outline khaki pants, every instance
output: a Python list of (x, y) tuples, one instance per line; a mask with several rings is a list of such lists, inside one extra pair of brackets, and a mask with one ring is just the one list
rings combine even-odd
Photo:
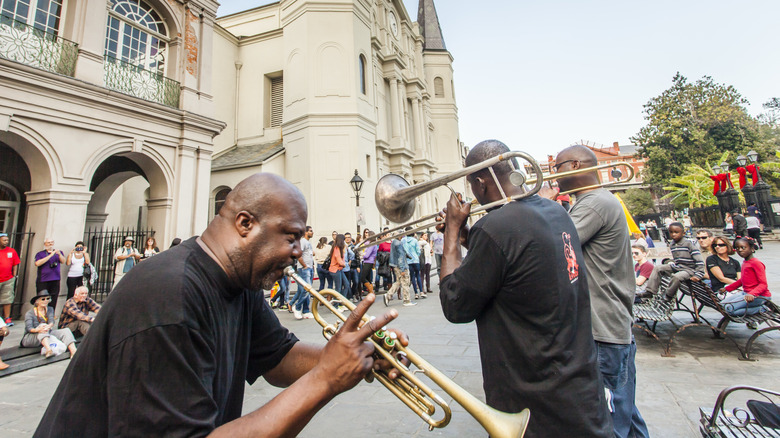
[(401, 271), (399, 268), (393, 267), (397, 280), (390, 289), (387, 293), (393, 296), (398, 290), (400, 287), (403, 300), (404, 304), (410, 302), (410, 274), (409, 270)]
[(86, 335), (91, 325), (91, 323), (79, 320), (75, 320), (64, 326), (67, 328), (74, 334), (79, 332), (83, 335)]

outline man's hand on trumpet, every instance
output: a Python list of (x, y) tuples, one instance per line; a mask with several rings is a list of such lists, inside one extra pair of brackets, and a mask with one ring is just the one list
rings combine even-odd
[[(328, 383), (333, 395), (349, 390), (353, 387), (373, 369), (383, 369), (391, 379), (398, 376), (398, 370), (385, 360), (375, 360), (374, 354), (375, 348), (374, 344), (366, 341), (375, 331), (380, 330), (388, 323), (398, 316), (397, 310), (391, 309), (380, 316), (362, 324), (363, 317), (375, 300), (375, 294), (370, 294), (360, 302), (350, 314), (344, 324), (330, 339), (322, 351), (319, 362), (315, 368), (318, 375), (327, 376), (322, 379)], [(398, 342), (404, 346), (408, 346), (408, 335), (396, 329), (390, 329), (396, 334)]]

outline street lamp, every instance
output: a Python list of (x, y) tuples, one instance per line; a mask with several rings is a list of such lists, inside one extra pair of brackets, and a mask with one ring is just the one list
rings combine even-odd
[(718, 174), (722, 173), (722, 168), (718, 165), (716, 165), (712, 167), (713, 172), (717, 175)]
[(762, 215), (762, 219), (764, 224), (764, 231), (771, 230), (774, 225), (774, 213), (771, 208), (769, 201), (770, 201), (770, 186), (761, 178), (759, 165), (758, 162), (758, 154), (752, 149), (747, 155), (748, 159), (754, 164), (758, 180), (754, 186), (754, 191), (757, 205)]
[[(745, 184), (741, 188), (747, 205), (749, 205), (756, 202), (754, 192), (754, 188), (749, 179), (746, 178)], [(747, 163), (747, 159), (744, 155), (740, 155), (735, 159), (740, 167), (744, 167)]]
[(360, 227), (359, 201), (360, 195), (364, 181), (358, 174), (358, 170), (355, 168), (354, 175), (349, 182), (355, 194), (356, 204), (356, 213), (357, 231), (357, 235), (360, 235), (361, 230)]

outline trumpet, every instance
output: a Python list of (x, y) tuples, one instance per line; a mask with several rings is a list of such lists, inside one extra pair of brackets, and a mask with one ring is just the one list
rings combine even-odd
[[(367, 380), (371, 381), (374, 377), (427, 423), (429, 430), (445, 427), (451, 419), (451, 409), (443, 399), (414, 374), (421, 373), (425, 375), (471, 414), (493, 438), (521, 438), (525, 432), (530, 414), (528, 408), (516, 414), (502, 412), (488, 406), (466, 391), (410, 349), (402, 346), (396, 339), (395, 334), (383, 328), (374, 333), (369, 339), (375, 346), (375, 358), (382, 358), (389, 362), (401, 374), (395, 379), (390, 379), (386, 371), (372, 370)], [(285, 274), (291, 277), (313, 297), (311, 308), (314, 318), (323, 328), (323, 336), (329, 340), (337, 331), (340, 323), (346, 321), (346, 317), (334, 307), (329, 298), (345, 306), (351, 311), (355, 309), (355, 305), (335, 290), (325, 289), (319, 292), (294, 272), (293, 267), (286, 267)], [(331, 324), (320, 315), (319, 308), (321, 304), (342, 321)], [(403, 363), (399, 357), (406, 357), (418, 370), (413, 371)], [(437, 405), (441, 408), (442, 413), (439, 419), (434, 418)], [(363, 315), (363, 323), (370, 322), (370, 317)]]
[[(485, 214), (489, 210), (507, 203), (533, 195), (540, 190), (543, 183), (566, 177), (593, 172), (611, 167), (614, 180), (558, 193), (561, 195), (623, 183), (632, 180), (635, 174), (634, 168), (627, 162), (618, 162), (552, 174), (543, 174), (536, 161), (520, 152), (509, 152), (493, 159), (465, 168), (455, 173), (412, 186), (401, 176), (394, 174), (387, 174), (378, 181), (375, 195), (377, 208), (383, 216), (395, 222), (394, 218), (410, 218), (414, 211), (414, 199), (418, 196), (443, 185), (452, 190), (447, 184), (454, 179), (465, 176), (485, 168), (492, 170), (492, 166), (505, 159), (519, 156), (527, 160), (531, 163), (535, 173), (543, 178), (526, 179), (524, 175), (516, 170), (510, 174), (510, 180), (514, 185), (533, 184), (533, 189), (522, 194), (511, 197), (504, 196), (500, 200), (471, 209), (470, 216)], [(393, 240), (396, 233), (401, 232), (410, 235), (430, 228), (438, 224), (436, 220), (441, 214), (436, 212), (381, 233), (387, 237), (382, 238), (377, 234), (362, 241), (356, 248), (361, 249), (369, 246)], [(624, 167), (628, 170), (625, 178), (618, 167)], [(470, 202), (474, 207), (478, 202), (474, 200)], [(402, 231), (408, 227), (413, 227), (408, 231)], [(496, 180), (497, 187), (502, 188)]]

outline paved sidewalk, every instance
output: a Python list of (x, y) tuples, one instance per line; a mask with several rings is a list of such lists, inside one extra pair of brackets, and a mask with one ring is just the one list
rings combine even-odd
[[(690, 328), (677, 338), (673, 348), (674, 358), (661, 357), (661, 346), (641, 331), (634, 330), (638, 345), (638, 405), (648, 424), (652, 437), (698, 437), (699, 406), (711, 406), (721, 389), (736, 384), (748, 384), (780, 390), (780, 380), (777, 376), (780, 365), (780, 336), (776, 332), (759, 338), (754, 347), (756, 362), (739, 362), (737, 349), (727, 339), (713, 339), (710, 329)], [(461, 407), (453, 402), (453, 419), (448, 427), (430, 432), (420, 419), (409, 410), (380, 384), (363, 382), (353, 390), (336, 398), (317, 414), (300, 436), (305, 437), (362, 437), (373, 435), (384, 437), (485, 437), (484, 431)], [(453, 325), (442, 317), (437, 293), (413, 307), (403, 307), (395, 300), (391, 305), (401, 313), (395, 326), (402, 328), (410, 335), (412, 348), (474, 395), (484, 399), (475, 324)], [(69, 360), (0, 379), (0, 435), (4, 438), (31, 436)], [(319, 325), (311, 320), (296, 321), (289, 312), (277, 312), (282, 322), (305, 342), (324, 343)], [(264, 404), (280, 391), (261, 380), (247, 389), (244, 402), (244, 413), (249, 412)], [(768, 242), (757, 255), (770, 269), (768, 276), (771, 290), (780, 291), (780, 273), (772, 270), (780, 261), (780, 243)], [(729, 327), (736, 339), (744, 343), (753, 331), (744, 327)], [(668, 340), (671, 324), (658, 324)], [(379, 301), (370, 312), (376, 315), (385, 309)], [(704, 312), (711, 322), (718, 317), (712, 312)], [(688, 318), (679, 313), (679, 323), (688, 323)]]

